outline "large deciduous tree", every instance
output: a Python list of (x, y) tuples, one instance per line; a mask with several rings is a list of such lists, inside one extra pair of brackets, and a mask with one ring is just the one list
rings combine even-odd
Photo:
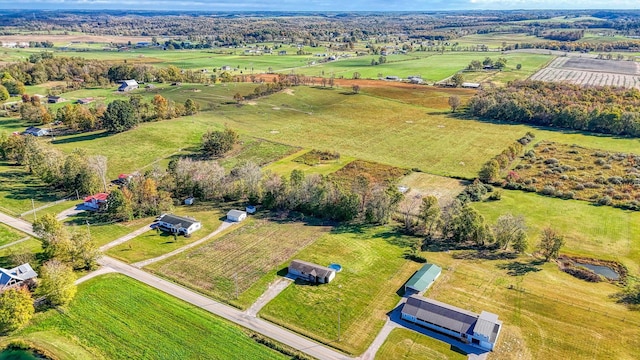
[(514, 216), (508, 213), (499, 217), (496, 223), (493, 227), (493, 231), (496, 243), (505, 250), (511, 245), (516, 252), (523, 252), (527, 246), (527, 229), (524, 217), (522, 216)]
[(5, 334), (18, 329), (30, 321), (34, 313), (34, 309), (33, 300), (30, 292), (25, 287), (21, 287), (17, 288), (10, 288), (0, 293), (0, 334)]
[(234, 144), (238, 141), (239, 136), (235, 131), (229, 128), (226, 128), (222, 131), (207, 131), (202, 138), (202, 148), (204, 153), (209, 156), (220, 157), (232, 149)]
[(51, 306), (63, 306), (68, 304), (74, 297), (77, 291), (75, 283), (76, 277), (71, 267), (57, 260), (50, 260), (43, 265), (40, 270), (39, 281), (39, 285), (36, 292), (39, 296), (43, 296)]
[(451, 108), (452, 112), (454, 112), (455, 114), (456, 109), (461, 105), (461, 101), (460, 97), (456, 95), (449, 96), (448, 103)]
[(103, 116), (103, 125), (108, 131), (116, 133), (125, 131), (135, 127), (138, 123), (134, 109), (129, 102), (121, 100), (115, 100), (109, 104)]
[(541, 254), (545, 259), (547, 261), (557, 258), (560, 250), (565, 243), (564, 237), (551, 227), (548, 227), (542, 230), (538, 247)]

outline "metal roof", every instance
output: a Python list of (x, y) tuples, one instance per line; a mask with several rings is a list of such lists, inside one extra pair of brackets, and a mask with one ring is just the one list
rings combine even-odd
[(239, 210), (237, 210), (233, 209), (235, 210), (231, 210), (227, 213), (227, 217), (233, 217), (237, 218), (242, 215), (244, 214), (246, 217), (246, 212)]
[(441, 272), (441, 268), (434, 264), (426, 264), (409, 279), (405, 285), (405, 289), (406, 288), (412, 289), (419, 292), (426, 290), (435, 279)]
[(403, 307), (402, 313), (413, 316), (418, 319), (449, 330), (463, 334), (475, 334), (485, 336), (491, 343), (495, 343), (502, 324), (498, 319), (498, 315), (484, 311), (479, 315), (475, 313), (431, 299), (416, 295), (407, 298), (407, 301)]
[(413, 316), (418, 319), (455, 332), (472, 334), (472, 329), (477, 319), (478, 315), (474, 313), (434, 300), (414, 295), (408, 298), (402, 310), (403, 313)]
[(335, 270), (323, 266), (308, 262), (300, 260), (293, 260), (288, 268), (297, 270), (302, 273), (306, 274), (310, 274), (314, 276), (321, 277), (328, 277), (330, 274), (335, 272)]
[(18, 281), (22, 281), (37, 277), (37, 273), (33, 270), (29, 263), (26, 263), (12, 269), (8, 269), (0, 268), (0, 285), (6, 285), (13, 279)]
[(193, 224), (198, 222), (197, 220), (170, 214), (163, 214), (158, 220), (172, 225), (176, 227), (179, 227), (188, 228)]

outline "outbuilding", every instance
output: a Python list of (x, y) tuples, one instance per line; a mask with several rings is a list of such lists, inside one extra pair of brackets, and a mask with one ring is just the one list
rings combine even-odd
[(254, 214), (257, 210), (255, 206), (251, 205), (250, 205), (246, 207), (245, 210), (247, 214)]
[(245, 211), (237, 210), (230, 210), (227, 214), (227, 220), (236, 222), (240, 222), (247, 218), (247, 214)]
[(441, 273), (441, 268), (434, 264), (426, 264), (410, 278), (405, 285), (405, 293), (421, 293), (427, 290), (435, 281), (439, 277)]
[(190, 198), (186, 198), (184, 202), (185, 205), (193, 205), (194, 203), (194, 199), (195, 201), (194, 197), (188, 197)]
[(134, 90), (138, 88), (139, 86), (138, 82), (136, 80), (132, 79), (133, 80), (124, 80), (122, 81), (120, 86), (117, 90), (121, 92), (126, 92)]
[(49, 131), (45, 129), (41, 128), (33, 127), (34, 126), (29, 126), (24, 132), (25, 135), (32, 135), (38, 137), (45, 136), (49, 135)]
[(300, 260), (293, 260), (288, 268), (288, 274), (292, 277), (304, 280), (314, 284), (321, 283), (328, 283), (334, 279), (337, 272), (333, 269), (312, 263)]
[(427, 328), (456, 338), (465, 343), (467, 343), (487, 351), (492, 351), (494, 347), (501, 330), (502, 322), (498, 320), (498, 315), (484, 311), (480, 315), (445, 303), (417, 295), (414, 295), (408, 298), (401, 311), (401, 318)]

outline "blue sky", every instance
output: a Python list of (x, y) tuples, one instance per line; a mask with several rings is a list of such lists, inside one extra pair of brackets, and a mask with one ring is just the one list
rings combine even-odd
[(176, 10), (231, 11), (355, 11), (401, 11), (444, 10), (473, 9), (570, 9), (574, 8), (585, 9), (640, 9), (640, 0), (634, 0), (486, 0), (349, 0), (278, 0), (274, 1), (266, 0), (214, 0), (210, 1), (200, 0), (0, 0), (0, 9), (105, 9)]

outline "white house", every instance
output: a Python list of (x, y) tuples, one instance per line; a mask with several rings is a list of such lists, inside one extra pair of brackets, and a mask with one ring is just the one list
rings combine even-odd
[(479, 315), (469, 311), (431, 299), (416, 295), (414, 295), (408, 298), (401, 311), (401, 318), (422, 326), (456, 338), (461, 341), (472, 345), (487, 351), (492, 351), (494, 347), (501, 330), (502, 322), (498, 320), (498, 315), (484, 311)]
[(106, 193), (99, 193), (97, 194), (85, 197), (83, 205), (88, 208), (92, 210), (98, 210), (103, 207), (106, 206), (107, 202), (108, 194)]
[(288, 268), (288, 274), (293, 277), (301, 279), (315, 284), (320, 283), (328, 283), (334, 279), (337, 272), (333, 269), (312, 263), (300, 260), (293, 260)]
[(237, 210), (230, 210), (227, 214), (227, 220), (236, 222), (240, 222), (247, 218), (247, 214), (245, 211)]
[(189, 235), (194, 232), (201, 228), (201, 223), (195, 219), (169, 214), (164, 214), (157, 219), (157, 227), (161, 230), (168, 233), (177, 234)]
[(12, 269), (8, 269), (0, 268), (0, 290), (3, 290), (12, 287), (21, 285), (24, 281), (37, 277), (37, 273), (33, 270), (29, 263), (26, 263)]

